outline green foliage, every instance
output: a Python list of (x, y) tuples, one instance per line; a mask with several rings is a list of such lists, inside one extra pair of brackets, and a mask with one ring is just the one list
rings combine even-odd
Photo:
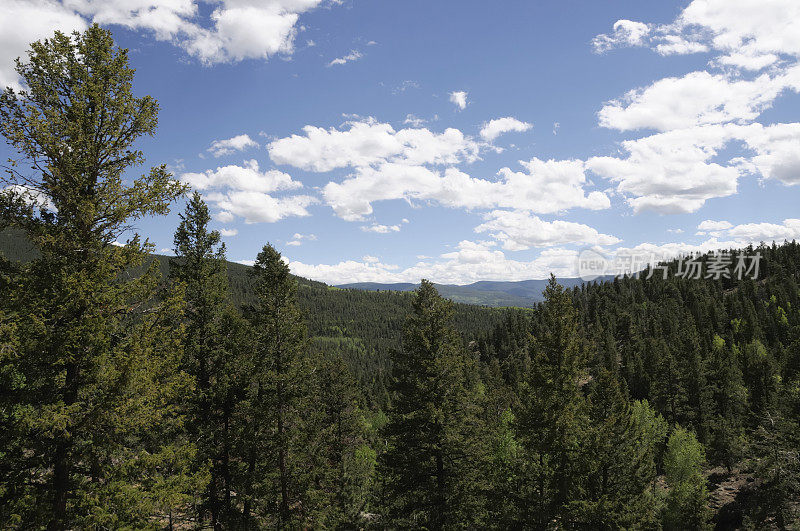
[(778, 367), (775, 359), (760, 340), (756, 339), (744, 346), (742, 353), (742, 361), (743, 373), (746, 377), (747, 389), (749, 393), (748, 400), (754, 412), (763, 413), (773, 408), (779, 388), (779, 380)]
[(697, 440), (694, 434), (677, 425), (668, 440), (664, 461), (665, 474), (668, 487), (663, 516), (664, 529), (710, 529), (708, 522), (710, 516), (707, 504), (708, 493), (705, 478), (701, 472), (705, 461), (704, 447)]
[(334, 356), (318, 360), (315, 376), (315, 392), (309, 403), (303, 431), (305, 468), (307, 476), (306, 482), (311, 486), (306, 492), (304, 504), (312, 508), (314, 514), (307, 516), (315, 525), (327, 528), (356, 527), (361, 521), (361, 515), (371, 500), (377, 456), (375, 451), (370, 445), (368, 427), (361, 405), (363, 399), (357, 384), (341, 357)]
[(715, 421), (711, 427), (711, 438), (709, 447), (713, 461), (724, 465), (730, 471), (743, 455), (745, 445), (744, 424), (747, 408), (747, 392), (738, 360), (738, 349), (729, 348), (720, 336), (714, 335), (709, 366), (709, 381), (715, 412)]
[[(0, 220), (20, 231), (39, 251), (31, 262), (10, 268), (7, 293), (2, 302), (6, 333), (2, 390), (5, 455), (2, 477), (0, 519), (6, 526), (16, 521), (35, 527), (149, 526), (153, 512), (187, 496), (197, 481), (184, 467), (170, 475), (170, 464), (193, 452), (191, 445), (179, 437), (183, 417), (177, 398), (192, 392), (191, 381), (178, 369), (183, 337), (180, 316), (183, 310), (181, 294), (160, 288), (158, 267), (143, 267), (150, 246), (134, 235), (123, 248), (112, 245), (134, 219), (168, 212), (169, 204), (184, 191), (161, 166), (126, 186), (121, 177), (125, 170), (143, 162), (143, 155), (131, 147), (140, 136), (154, 133), (158, 107), (152, 97), (134, 98), (131, 89), (132, 72), (125, 51), (115, 48), (109, 33), (94, 26), (72, 38), (57, 32), (51, 39), (32, 44), (27, 62), (17, 61), (17, 71), (27, 87), (18, 92), (8, 88), (0, 98), (0, 131), (22, 158), (11, 162), (0, 199)], [(123, 274), (137, 266), (144, 271), (134, 279)]]
[(413, 312), (408, 319), (402, 350), (393, 355), (394, 401), (385, 430), (387, 449), (382, 458), (386, 493), (385, 504), (391, 525), (435, 528), (480, 526), (484, 521), (482, 467), (486, 451), (477, 403), (478, 388), (473, 362), (460, 346), (455, 330), (451, 328), (452, 303), (441, 298), (431, 283), (424, 279), (413, 300)]
[(649, 402), (645, 401), (634, 401), (631, 408), (634, 436), (639, 452), (646, 464), (646, 475), (654, 482), (657, 474), (657, 465), (661, 463), (668, 432), (668, 424), (661, 416), (650, 407)]
[[(273, 246), (264, 246), (253, 268), (229, 263), (200, 194), (192, 195), (175, 234), (175, 259), (149, 255), (153, 248), (130, 231), (133, 220), (164, 213), (184, 191), (161, 166), (130, 182), (122, 174), (144, 161), (134, 142), (155, 131), (158, 107), (151, 97), (134, 98), (126, 51), (115, 48), (109, 33), (94, 25), (85, 32), (34, 43), (27, 61), (17, 63), (25, 88), (0, 95), (0, 131), (20, 156), (9, 162), (0, 195), (0, 475), (0, 527), (158, 529), (167, 526), (229, 528), (478, 528), (705, 529), (710, 522), (707, 468), (724, 464), (730, 476), (752, 476), (735, 500), (746, 526), (789, 528), (797, 524), (800, 489), (800, 246), (796, 242), (732, 251), (733, 257), (762, 254), (761, 279), (697, 279), (639, 275), (564, 289), (551, 277), (542, 303), (531, 309), (492, 309), (448, 302), (425, 280), (415, 294), (338, 289), (294, 276)], [(127, 245), (112, 245), (129, 234)]]
[(753, 527), (764, 527), (774, 522), (777, 527), (783, 529), (798, 521), (797, 499), (800, 494), (800, 428), (797, 421), (771, 412), (765, 412), (758, 427), (754, 432), (751, 452), (754, 459), (755, 474), (762, 482), (762, 486), (757, 493), (756, 500), (748, 520)]
[[(596, 529), (653, 528), (658, 520), (649, 486), (655, 480), (655, 471), (652, 466), (655, 442), (659, 435), (657, 421), (640, 409), (637, 413), (645, 417), (634, 418), (617, 380), (607, 371), (601, 371), (592, 386), (589, 396), (589, 424), (582, 435), (580, 458), (583, 464), (583, 491), (569, 502), (569, 518), (581, 525)], [(644, 425), (637, 421), (649, 422)]]
[(245, 526), (251, 525), (250, 519), (257, 515), (262, 516), (269, 525), (287, 526), (304, 519), (303, 506), (300, 502), (306, 485), (301, 484), (303, 454), (302, 439), (305, 416), (304, 408), (311, 391), (311, 367), (305, 353), (306, 330), (296, 300), (297, 285), (281, 255), (270, 245), (266, 245), (258, 255), (252, 273), (255, 285), (256, 303), (247, 311), (254, 339), (254, 347), (247, 365), (249, 380), (245, 411), (246, 427), (242, 443), (245, 466), (243, 473), (242, 493)]
[(530, 366), (526, 374), (521, 394), (521, 408), (518, 416), (521, 437), (531, 468), (527, 475), (527, 513), (522, 517), (537, 526), (545, 526), (548, 522), (565, 517), (567, 504), (578, 494), (579, 478), (583, 472), (580, 468), (581, 462), (575, 458), (580, 446), (582, 430), (588, 421), (586, 400), (581, 390), (586, 374), (587, 345), (578, 328), (577, 314), (569, 294), (552, 278), (545, 292), (545, 300), (531, 345)]
[[(194, 380), (195, 392), (187, 398), (188, 417), (187, 421), (188, 435), (199, 447), (190, 466), (193, 470), (203, 471), (210, 466), (209, 481), (198, 509), (201, 521), (208, 513), (213, 527), (220, 522), (230, 525), (238, 520), (231, 502), (232, 482), (231, 455), (237, 426), (232, 422), (241, 398), (245, 381), (241, 370), (242, 352), (247, 343), (241, 332), (243, 325), (227, 300), (227, 278), (224, 259), (224, 245), (220, 245), (219, 232), (207, 230), (210, 219), (208, 208), (196, 191), (188, 203), (174, 237), (176, 258), (170, 262), (169, 278), (185, 290), (187, 335), (184, 344), (183, 368)], [(236, 338), (235, 343), (230, 341), (231, 336)]]

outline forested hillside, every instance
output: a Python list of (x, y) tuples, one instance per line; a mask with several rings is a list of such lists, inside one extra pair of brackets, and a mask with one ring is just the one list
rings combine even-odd
[[(705, 468), (708, 484), (698, 477), (693, 496), (711, 509), (717, 528), (762, 527), (783, 528), (798, 524), (800, 463), (798, 459), (800, 444), (800, 294), (800, 244), (792, 243), (727, 251), (734, 258), (761, 254), (759, 278), (679, 279), (677, 262), (671, 262), (666, 280), (660, 270), (649, 278), (649, 269), (638, 278), (627, 277), (572, 289), (569, 298), (576, 309), (580, 333), (590, 344), (583, 389), (587, 407), (592, 408), (593, 396), (612, 380), (615, 394), (636, 409), (648, 406), (663, 420), (665, 429), (671, 432), (677, 425), (687, 429), (698, 440), (696, 469)], [(547, 333), (546, 307), (539, 307), (534, 313), (512, 315), (479, 343), (479, 350), (490, 374), (496, 374), (501, 383), (496, 394), (508, 393), (510, 406), (524, 394), (526, 375), (539, 335)], [(667, 461), (661, 463), (654, 461), (659, 474), (671, 475)], [(678, 500), (669, 500), (675, 490), (667, 491), (667, 508)], [(713, 254), (702, 258), (704, 266), (713, 259)], [(665, 459), (663, 445), (655, 453)], [(611, 410), (601, 410), (598, 414), (609, 415)], [(704, 490), (713, 489), (711, 499)]]
[[(367, 391), (367, 397), (371, 404), (386, 406), (389, 351), (400, 347), (403, 326), (411, 305), (412, 293), (397, 291), (366, 291), (351, 289), (340, 289), (300, 277), (294, 277), (298, 283), (298, 299), (313, 347), (322, 352), (335, 352), (341, 355), (359, 382)], [(465, 341), (476, 339), (502, 321), (505, 309), (462, 304), (455, 304), (454, 325)], [(232, 262), (225, 262), (228, 281), (228, 299), (240, 309), (253, 303), (255, 297), (251, 275), (252, 267)], [(20, 231), (8, 229), (0, 232), (0, 255), (14, 262), (27, 262), (38, 256), (38, 252)], [(161, 276), (166, 279), (169, 275), (171, 256), (152, 255), (157, 262)]]
[[(145, 160), (133, 143), (156, 130), (158, 106), (151, 97), (134, 97), (126, 51), (116, 48), (109, 32), (94, 24), (82, 34), (56, 36), (33, 46), (28, 62), (17, 65), (27, 90), (6, 90), (0, 98), (0, 131), (34, 172), (28, 176), (11, 167), (0, 195), (0, 294), (0, 527), (10, 529), (706, 529), (796, 529), (800, 491), (800, 248), (796, 242), (728, 251), (729, 258), (761, 256), (758, 273), (679, 276), (680, 261), (636, 276), (564, 289), (552, 276), (535, 308), (501, 310), (452, 304), (426, 279), (413, 294), (341, 290), (293, 276), (277, 249), (265, 243), (251, 268), (227, 263), (220, 233), (210, 229), (211, 213), (201, 194), (174, 180), (162, 165), (129, 182), (122, 174)], [(121, 246), (117, 241), (142, 216), (162, 216), (186, 197), (174, 234), (175, 257), (153, 257), (153, 248), (137, 235)], [(720, 254), (693, 260), (708, 273)]]

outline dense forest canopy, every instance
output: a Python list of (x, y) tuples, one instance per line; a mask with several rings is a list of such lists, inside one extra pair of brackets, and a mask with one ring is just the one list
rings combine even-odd
[(201, 194), (191, 194), (174, 233), (174, 257), (152, 256), (152, 246), (135, 236), (122, 246), (113, 244), (142, 216), (163, 215), (186, 191), (160, 165), (131, 182), (122, 175), (145, 160), (133, 146), (137, 137), (155, 133), (158, 106), (152, 98), (134, 98), (126, 51), (115, 47), (110, 33), (94, 25), (84, 33), (34, 43), (28, 62), (17, 65), (26, 89), (5, 91), (0, 102), (1, 132), (22, 158), (7, 170), (0, 205), (0, 427), (0, 526), (14, 529), (317, 528), (675, 529), (796, 528), (800, 490), (800, 246), (794, 241), (729, 252), (763, 257), (759, 277), (681, 278), (676, 261), (666, 264), (670, 275), (637, 275), (565, 289), (551, 277), (542, 302), (531, 309), (493, 309), (451, 303), (427, 280), (413, 293), (346, 291), (292, 276), (280, 253), (266, 242), (250, 268), (229, 262)]
[[(388, 398), (387, 391), (389, 356), (392, 349), (399, 348), (406, 316), (411, 307), (412, 294), (407, 292), (382, 291), (378, 292), (336, 288), (300, 277), (295, 277), (298, 283), (298, 301), (309, 330), (309, 339), (314, 348), (323, 352), (334, 350), (340, 354), (356, 378), (367, 391), (366, 397), (372, 404), (385, 406)], [(460, 304), (455, 304), (454, 325), (465, 341), (473, 340), (490, 331), (503, 320), (507, 309)], [(233, 305), (242, 308), (254, 301), (254, 293), (249, 266), (226, 261), (228, 283), (227, 296)], [(27, 262), (38, 256), (38, 252), (23, 233), (10, 229), (0, 232), (0, 253), (10, 261)], [(162, 277), (169, 276), (171, 258), (163, 255), (151, 255), (158, 265)]]

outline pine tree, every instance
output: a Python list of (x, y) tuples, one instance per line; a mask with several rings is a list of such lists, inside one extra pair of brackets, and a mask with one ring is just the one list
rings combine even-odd
[(742, 371), (749, 394), (748, 399), (752, 411), (759, 415), (763, 415), (768, 411), (772, 410), (779, 391), (779, 382), (780, 378), (776, 362), (772, 354), (760, 340), (756, 340), (744, 346), (742, 354)]
[(578, 452), (583, 430), (587, 423), (586, 404), (580, 387), (586, 382), (586, 344), (578, 328), (576, 312), (569, 294), (552, 277), (544, 292), (545, 300), (541, 308), (540, 325), (534, 332), (530, 367), (521, 399), (522, 403), (518, 418), (519, 430), (530, 468), (526, 519), (533, 525), (543, 527), (555, 519), (562, 518), (566, 511), (566, 505), (576, 494), (582, 472), (579, 467)]
[(359, 387), (340, 355), (331, 354), (319, 360), (314, 376), (315, 393), (309, 397), (301, 443), (306, 449), (303, 456), (307, 463), (299, 469), (304, 476), (300, 483), (310, 486), (303, 495), (304, 505), (310, 508), (309, 518), (318, 526), (328, 528), (355, 527), (360, 523), (360, 515), (368, 503), (374, 479), (376, 452), (368, 445), (366, 425), (361, 405), (363, 401)]
[(673, 350), (663, 338), (650, 341), (653, 351), (653, 355), (656, 360), (656, 375), (651, 396), (652, 401), (657, 411), (661, 412), (669, 422), (674, 423), (678, 418), (683, 418), (688, 407), (687, 403), (688, 399), (685, 383), (679, 362)]
[(643, 454), (649, 456), (648, 471), (647, 475), (653, 479), (656, 477), (658, 466), (661, 464), (668, 432), (668, 425), (664, 418), (651, 408), (649, 402), (645, 401), (634, 401), (631, 410), (634, 426), (634, 437), (641, 448)]
[(569, 504), (569, 518), (578, 525), (594, 529), (653, 528), (657, 520), (649, 487), (655, 472), (650, 465), (654, 458), (650, 445), (640, 443), (636, 421), (617, 381), (609, 371), (601, 370), (593, 382), (589, 398), (589, 426), (582, 439), (579, 459), (583, 462), (584, 477), (582, 481), (584, 486), (577, 498)]
[[(116, 48), (110, 33), (95, 25), (71, 37), (57, 32), (53, 38), (31, 44), (27, 62), (17, 60), (17, 71), (26, 87), (18, 91), (7, 88), (0, 98), (0, 131), (20, 155), (2, 179), (7, 186), (0, 196), (0, 218), (23, 232), (39, 251), (38, 258), (19, 268), (6, 301), (12, 312), (16, 339), (6, 351), (15, 375), (14, 392), (4, 398), (12, 413), (8, 423), (20, 451), (3, 480), (14, 482), (14, 487), (3, 486), (3, 526), (15, 520), (29, 527), (57, 528), (147, 526), (155, 505), (169, 506), (170, 500), (159, 500), (144, 477), (160, 456), (192, 453), (183, 441), (173, 439), (171, 445), (149, 435), (168, 432), (180, 425), (180, 410), (165, 407), (176, 396), (191, 392), (190, 381), (175, 370), (180, 354), (181, 329), (164, 333), (181, 311), (180, 301), (159, 289), (157, 263), (147, 264), (146, 252), (153, 247), (134, 236), (122, 247), (113, 246), (136, 218), (168, 213), (170, 203), (184, 191), (160, 165), (126, 186), (122, 172), (143, 162), (143, 154), (132, 147), (139, 137), (155, 133), (158, 105), (151, 97), (135, 98), (132, 93), (133, 69), (128, 66), (127, 51)], [(167, 496), (193, 487), (182, 481), (168, 489), (157, 488)]]
[(433, 529), (480, 526), (484, 518), (483, 493), (485, 486), (481, 477), (481, 465), (485, 460), (485, 449), (479, 419), (473, 363), (460, 347), (458, 338), (450, 323), (453, 314), (452, 303), (441, 298), (433, 285), (424, 279), (412, 302), (413, 311), (406, 325), (402, 350), (393, 354), (394, 401), (385, 431), (388, 447), (382, 458), (387, 494), (388, 516), (392, 525), (422, 527)]
[[(517, 381), (517, 374), (511, 373), (507, 384), (502, 378), (502, 370), (496, 360), (492, 361), (484, 370), (483, 383), (486, 389), (481, 405), (482, 413), (482, 423), (487, 427), (489, 452), (487, 480), (490, 486), (487, 498), (487, 512), (494, 527), (503, 528), (511, 528), (518, 524), (524, 497), (522, 496), (524, 468), (523, 453), (516, 431), (516, 421), (514, 411), (517, 411), (518, 399), (513, 389)], [(515, 347), (506, 360), (517, 355)]]
[(247, 425), (244, 441), (245, 466), (243, 491), (245, 525), (250, 525), (250, 517), (256, 512), (267, 515), (270, 525), (286, 527), (304, 517), (300, 499), (305, 487), (299, 484), (300, 468), (303, 459), (298, 442), (303, 429), (303, 419), (308, 414), (301, 407), (309, 402), (311, 371), (305, 352), (306, 330), (297, 302), (297, 281), (290, 275), (288, 266), (271, 245), (266, 245), (258, 255), (252, 272), (257, 301), (249, 313), (254, 337), (254, 351), (248, 366), (250, 380), (244, 421)]
[(211, 218), (209, 212), (199, 193), (193, 192), (174, 237), (174, 250), (176, 257), (170, 261), (170, 278), (185, 288), (187, 330), (183, 367), (194, 379), (196, 392), (190, 397), (188, 427), (192, 440), (197, 441), (198, 449), (195, 467), (201, 469), (210, 462), (210, 479), (201, 508), (201, 517), (208, 511), (213, 527), (235, 521), (231, 504), (231, 478), (230, 463), (233, 409), (238, 403), (243, 385), (240, 360), (235, 356), (240, 350), (237, 345), (226, 345), (226, 335), (230, 330), (232, 309), (227, 301), (228, 282), (225, 259), (225, 245), (220, 243), (220, 233), (207, 229)]
[(748, 519), (753, 528), (766, 527), (768, 522), (773, 521), (779, 529), (786, 529), (789, 524), (797, 522), (798, 516), (797, 500), (800, 495), (800, 432), (800, 423), (774, 410), (760, 413), (759, 425), (753, 434), (753, 440), (750, 453), (754, 459), (755, 467), (754, 473), (761, 483), (760, 488), (756, 491), (754, 507), (749, 510)]
[(724, 465), (730, 473), (734, 464), (741, 458), (744, 447), (744, 417), (747, 410), (747, 394), (738, 360), (737, 349), (730, 348), (720, 336), (715, 335), (712, 341), (712, 350), (710, 362), (709, 381), (714, 407), (714, 421), (711, 428), (710, 454), (713, 460)]

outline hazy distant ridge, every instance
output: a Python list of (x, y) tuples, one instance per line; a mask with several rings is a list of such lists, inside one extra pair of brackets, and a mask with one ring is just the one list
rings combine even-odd
[[(481, 281), (466, 285), (440, 284), (434, 285), (443, 296), (458, 302), (491, 306), (508, 306), (529, 307), (543, 300), (542, 293), (548, 281), (546, 278), (536, 280), (510, 281)], [(411, 291), (417, 288), (419, 284), (407, 283), (390, 283), (363, 282), (337, 285), (338, 288), (372, 291)], [(569, 288), (583, 284), (583, 280), (579, 278), (559, 278), (559, 283), (563, 286)]]

